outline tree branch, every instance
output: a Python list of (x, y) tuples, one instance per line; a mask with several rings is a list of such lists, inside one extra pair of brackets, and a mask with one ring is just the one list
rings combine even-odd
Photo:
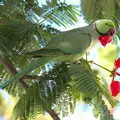
[(96, 65), (109, 72), (112, 73), (112, 71), (96, 63), (92, 61), (90, 61), (88, 62)]
[(47, 110), (47, 111), (53, 119), (54, 120), (60, 120), (60, 119), (57, 114), (54, 110), (50, 109), (51, 110)]
[(42, 78), (40, 76), (34, 75), (25, 75), (21, 78), (26, 79), (31, 79), (40, 80)]
[[(6, 59), (0, 59), (0, 64), (2, 64), (6, 70), (8, 72), (9, 72), (14, 75), (17, 74), (17, 70), (16, 69), (12, 63), (8, 58), (4, 58)], [(22, 78), (19, 80), (22, 85), (26, 88), (28, 88), (28, 85), (26, 84)]]

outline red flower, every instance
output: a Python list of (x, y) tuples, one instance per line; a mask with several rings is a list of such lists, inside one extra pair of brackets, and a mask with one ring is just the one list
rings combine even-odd
[(120, 58), (116, 59), (114, 64), (116, 68), (120, 68)]
[(98, 38), (103, 46), (105, 46), (112, 41), (112, 36), (102, 35), (104, 36), (101, 36)]
[(115, 96), (113, 97), (117, 96), (120, 91), (120, 82), (118, 81), (112, 81), (111, 86), (110, 85), (112, 96)]

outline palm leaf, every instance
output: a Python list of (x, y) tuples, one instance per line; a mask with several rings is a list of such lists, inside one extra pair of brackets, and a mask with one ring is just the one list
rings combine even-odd
[[(28, 118), (32, 117), (32, 120), (35, 113), (37, 113), (39, 114), (50, 109), (51, 109), (52, 106), (59, 103), (58, 101), (59, 97), (66, 94), (67, 93), (63, 91), (66, 91), (67, 85), (69, 81), (69, 75), (68, 77), (67, 72), (68, 72), (66, 64), (62, 63), (63, 64), (59, 64), (54, 67), (53, 70), (49, 71), (48, 73), (46, 72), (40, 77), (40, 81), (38, 82), (33, 83), (26, 91), (26, 92), (20, 99), (16, 105), (14, 111), (14, 116), (13, 114), (14, 119), (21, 118), (27, 119)], [(64, 102), (68, 104), (72, 105), (69, 102), (70, 100)], [(59, 109), (61, 105), (62, 104), (59, 104)], [(64, 110), (60, 109), (61, 110), (64, 112)], [(70, 111), (70, 108), (69, 109)]]
[(42, 89), (40, 87), (38, 83), (34, 83), (34, 85), (33, 85), (27, 89), (26, 94), (22, 97), (20, 99), (14, 109), (13, 119), (16, 120), (17, 118), (21, 118), (22, 120), (22, 118), (26, 119), (28, 118), (32, 118), (35, 116), (32, 114), (36, 114), (36, 111), (38, 115), (38, 113), (42, 113), (45, 109), (45, 108), (49, 108), (50, 102), (47, 102), (45, 98), (42, 93)]
[(45, 19), (45, 21), (47, 21), (51, 23), (53, 23), (53, 22), (59, 26), (63, 26), (65, 27), (69, 25), (73, 24), (78, 21), (79, 11), (80, 10), (78, 10), (74, 7), (73, 6), (61, 3), (61, 4), (53, 8), (52, 8), (46, 12), (42, 15), (40, 17), (46, 18)]
[(81, 60), (81, 63), (79, 65), (75, 64), (72, 65), (70, 69), (70, 73), (73, 80), (74, 79), (73, 83), (70, 83), (74, 85), (71, 85), (80, 92), (86, 95), (86, 96), (90, 96), (91, 97), (96, 95), (99, 90), (96, 80), (97, 79), (95, 75), (92, 72), (90, 68), (86, 62), (87, 61)]
[[(21, 52), (24, 52), (28, 47), (28, 51), (29, 49), (30, 43), (35, 46), (38, 46), (38, 45), (35, 39), (33, 42), (33, 36), (35, 35), (40, 42), (41, 38), (48, 39), (50, 39), (49, 28), (46, 33), (43, 26), (42, 28), (41, 26), (42, 26), (49, 23), (51, 24), (52, 23), (56, 24), (60, 26), (67, 26), (70, 24), (72, 24), (78, 20), (79, 11), (74, 7), (63, 3), (60, 3), (55, 6), (54, 7), (45, 9), (44, 7), (40, 8), (43, 13), (38, 15), (31, 9), (27, 9), (27, 11), (24, 7), (25, 3), (24, 2), (8, 0), (7, 2), (6, 0), (3, 6), (0, 6), (1, 13), (0, 14), (0, 21), (1, 19), (0, 26), (0, 47), (0, 51), (2, 51), (2, 55), (6, 55), (10, 56), (13, 54), (10, 52), (13, 52), (21, 54)], [(36, 1), (33, 1), (33, 5), (34, 3)], [(30, 23), (32, 20), (32, 24)], [(47, 37), (45, 36), (49, 36), (49, 38)], [(37, 23), (35, 22), (36, 20), (37, 22)], [(20, 5), (22, 4), (23, 6)], [(40, 48), (40, 43), (39, 45)], [(8, 5), (9, 3), (9, 7)]]
[[(112, 107), (115, 106), (116, 102), (114, 101), (110, 95), (108, 90), (105, 85), (100, 82), (100, 80), (94, 72), (90, 67), (86, 60), (81, 59), (79, 65), (73, 64), (70, 69), (70, 73), (73, 80), (70, 84), (73, 86), (73, 98), (77, 100), (81, 100), (87, 103), (91, 104), (96, 108), (95, 111), (99, 111), (96, 113), (99, 114), (100, 118), (100, 120), (113, 120), (113, 116), (111, 115), (105, 102), (107, 100), (109, 104), (111, 104)], [(104, 96), (105, 98), (103, 101)], [(98, 105), (99, 107), (97, 110)]]
[[(96, 115), (96, 117), (99, 117), (100, 120), (114, 120), (113, 116), (112, 115), (108, 109), (108, 108), (105, 103), (103, 99), (102, 101), (102, 98), (99, 94), (98, 97), (93, 98), (93, 102), (92, 100), (94, 107), (94, 112)], [(97, 113), (98, 114), (96, 114), (96, 113)]]

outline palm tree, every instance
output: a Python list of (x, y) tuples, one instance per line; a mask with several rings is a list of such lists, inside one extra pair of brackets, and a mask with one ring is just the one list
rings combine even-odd
[(73, 25), (78, 19), (79, 11), (73, 6), (62, 3), (56, 0), (46, 0), (46, 5), (39, 6), (38, 0), (5, 0), (1, 0), (0, 5), (0, 60), (0, 77), (1, 79), (0, 84), (0, 88), (5, 89), (11, 94), (19, 98), (17, 103), (15, 106), (12, 119), (16, 120), (19, 119), (27, 120), (28, 119), (33, 119), (37, 115), (43, 113), (48, 112), (54, 120), (60, 120), (59, 115), (65, 116), (74, 111), (75, 105), (77, 101), (83, 101), (86, 103), (93, 105), (94, 109), (95, 116), (100, 118), (100, 120), (113, 120), (113, 117), (110, 113), (105, 101), (109, 101), (108, 102), (112, 108), (116, 103), (109, 94), (107, 86), (103, 84), (105, 83), (98, 76), (98, 74), (91, 68), (90, 63), (87, 59), (80, 59), (79, 64), (74, 64), (65, 62), (59, 63), (51, 63), (49, 67), (53, 67), (47, 71), (44, 66), (45, 65), (40, 66), (40, 60), (28, 57), (25, 53), (45, 46), (51, 39), (53, 37), (60, 33), (54, 28), (53, 28), (52, 24), (56, 24), (58, 26), (64, 26)]

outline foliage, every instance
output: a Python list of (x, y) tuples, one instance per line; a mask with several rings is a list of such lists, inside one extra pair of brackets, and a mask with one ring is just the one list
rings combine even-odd
[[(49, 24), (53, 23), (61, 26), (65, 24), (66, 25), (71, 24), (76, 21), (77, 21), (78, 11), (78, 10), (70, 5), (64, 4), (65, 3), (54, 4), (54, 2), (50, 2), (45, 6), (40, 7), (37, 3), (36, 1), (22, 1), (6, 0), (8, 1), (3, 1), (4, 5), (1, 5), (0, 8), (1, 13), (0, 14), (0, 21), (1, 19), (0, 26), (0, 53), (0, 58), (3, 59), (11, 59), (12, 61), (18, 69), (22, 68), (32, 60), (26, 58), (26, 56), (19, 56), (22, 54), (28, 51), (36, 49), (42, 47), (55, 35), (58, 30), (57, 30), (53, 28)], [(34, 8), (39, 9), (39, 14), (34, 12)], [(74, 11), (74, 16), (70, 15), (72, 11), (73, 13)], [(2, 74), (4, 69), (0, 69)], [(63, 20), (60, 19), (64, 19), (62, 17), (68, 18)], [(5, 79), (9, 79), (11, 77), (9, 77)], [(38, 18), (37, 23), (36, 22), (36, 18), (37, 20)], [(31, 7), (32, 4), (32, 9)]]
[(95, 115), (99, 117), (100, 120), (114, 120), (114, 119), (110, 112), (106, 106), (105, 102), (102, 100), (101, 96), (97, 95), (99, 96), (93, 100), (94, 108), (93, 110), (95, 111), (93, 111)]
[[(42, 111), (46, 111), (50, 109), (51, 109), (52, 105), (55, 104), (59, 104), (54, 102), (56, 102), (56, 98), (57, 100), (61, 94), (63, 94), (67, 86), (69, 79), (70, 79), (68, 75), (68, 71), (66, 67), (66, 64), (63, 63), (59, 65), (55, 65), (54, 69), (48, 72), (43, 73), (43, 74), (44, 75), (40, 76), (40, 80), (34, 83), (27, 89), (26, 94), (22, 96), (16, 105), (15, 109), (14, 110), (14, 116), (13, 116), (15, 120), (20, 117), (21, 118), (27, 119), (28, 116), (30, 118), (33, 113), (39, 112), (37, 113), (42, 113)], [(22, 107), (21, 105), (22, 103)], [(61, 108), (60, 110), (62, 110)]]
[[(18, 100), (15, 106), (13, 114), (13, 119), (15, 120), (19, 118), (24, 120), (29, 119), (34, 119), (36, 115), (47, 112), (52, 109), (58, 113), (59, 115), (66, 116), (74, 111), (75, 105), (77, 101), (83, 101), (88, 104), (91, 104), (94, 108), (93, 110), (96, 117), (99, 117), (100, 120), (113, 120), (113, 116), (110, 114), (108, 106), (105, 101), (112, 107), (116, 106), (116, 102), (109, 93), (108, 86), (102, 81), (91, 67), (88, 61), (80, 58), (79, 64), (67, 63), (68, 62), (58, 63), (49, 63), (52, 68), (47, 71), (44, 67), (45, 63), (53, 61), (58, 61), (59, 57), (51, 59), (51, 58), (40, 60), (42, 59), (35, 59), (31, 58), (24, 54), (24, 53), (35, 50), (39, 48), (43, 47), (50, 41), (52, 37), (56, 36), (60, 31), (53, 27), (53, 25), (67, 27), (65, 26), (73, 25), (78, 19), (79, 11), (74, 7), (65, 3), (62, 3), (58, 0), (46, 0), (46, 5), (39, 5), (39, 2), (36, 0), (3, 0), (3, 4), (0, 0), (0, 65), (0, 87), (5, 89), (18, 98)], [(116, 23), (118, 30), (117, 34), (119, 39), (119, 17), (118, 11), (120, 11), (119, 1), (107, 0), (98, 1), (96, 0), (82, 0), (82, 10), (86, 21), (90, 23), (91, 21), (102, 18), (106, 18), (113, 19)], [(27, 84), (28, 88), (23, 89), (23, 81), (21, 85), (19, 80), (23, 80), (25, 84)], [(4, 64), (6, 60), (8, 63)], [(107, 7), (104, 5), (108, 4)]]
[[(100, 107), (94, 108), (98, 111), (99, 115), (104, 117), (102, 111), (101, 113), (101, 109), (106, 111), (107, 119), (108, 120), (110, 120), (112, 116), (110, 115), (107, 107), (104, 102), (106, 102), (101, 98), (105, 97), (108, 102), (113, 106), (115, 105), (115, 102), (114, 102), (109, 94), (108, 90), (102, 88), (106, 87), (98, 80), (98, 79), (96, 75), (85, 60), (81, 59), (81, 63), (77, 65), (75, 64), (67, 64), (63, 63), (55, 65), (53, 69), (48, 72), (44, 72), (40, 77), (40, 80), (37, 81), (28, 88), (26, 92), (19, 100), (15, 107), (14, 112), (14, 116), (13, 116), (15, 120), (18, 117), (26, 119), (31, 117), (32, 120), (35, 113), (41, 113), (50, 109), (53, 107), (56, 111), (60, 112), (63, 116), (68, 114), (69, 112), (71, 113), (74, 109), (75, 103), (82, 97), (82, 101), (86, 102), (95, 106), (99, 103)], [(101, 108), (102, 104), (104, 108)], [(61, 104), (65, 105), (63, 106), (63, 108)], [(76, 97), (76, 93), (78, 93), (77, 95)], [(101, 96), (103, 96), (102, 97), (98, 97)], [(103, 120), (102, 117), (101, 120)]]
[[(95, 0), (88, 0), (90, 1), (85, 0), (81, 0), (81, 5), (84, 16), (87, 21), (91, 21), (102, 18), (114, 19), (115, 21), (115, 19), (119, 20), (120, 15), (118, 14), (120, 10), (120, 6), (118, 5), (120, 5), (118, 0), (103, 0), (99, 1)], [(107, 8), (106, 6), (107, 4)]]

